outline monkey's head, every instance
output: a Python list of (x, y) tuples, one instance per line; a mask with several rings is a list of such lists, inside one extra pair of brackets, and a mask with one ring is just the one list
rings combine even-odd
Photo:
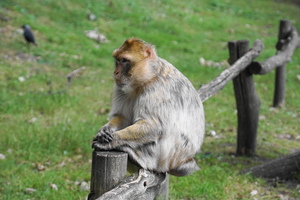
[[(130, 83), (130, 87), (139, 86), (143, 85), (143, 84), (152, 79), (154, 75), (149, 66), (149, 62), (153, 61), (157, 59), (157, 55), (154, 46), (136, 38), (128, 38), (118, 49), (114, 50), (112, 55), (115, 59), (115, 67), (114, 76), (116, 83), (119, 87), (128, 86)], [(136, 88), (131, 88), (134, 89)]]

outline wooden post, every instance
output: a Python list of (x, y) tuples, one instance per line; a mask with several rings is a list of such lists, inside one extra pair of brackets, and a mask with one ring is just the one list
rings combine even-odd
[(125, 178), (127, 168), (128, 154), (123, 152), (115, 151), (95, 151), (94, 149), (92, 158), (91, 181), (90, 193), (88, 196), (88, 200), (118, 200), (122, 199), (145, 200), (168, 200), (168, 175), (165, 173), (158, 173), (152, 172), (142, 169), (138, 170), (137, 172), (130, 176)]
[(157, 196), (156, 195), (155, 200), (168, 200), (169, 198), (169, 176), (166, 172), (166, 176), (164, 180), (161, 184), (161, 186)]
[[(273, 106), (275, 107), (279, 107), (283, 105), (284, 103), (285, 96), (286, 80), (286, 64), (284, 64), (280, 67), (276, 68), (275, 83), (275, 89), (274, 93)], [(290, 34), (292, 30), (292, 26), (290, 21), (286, 20), (281, 20), (280, 23), (278, 39), (277, 45), (276, 43), (277, 53), (278, 53), (286, 48), (286, 44), (289, 39)]]
[(87, 200), (94, 200), (106, 192), (112, 189), (118, 185), (125, 177), (127, 169), (128, 154), (123, 152), (111, 151), (93, 151), (92, 161), (91, 178), (91, 182), (90, 193)]
[[(256, 140), (258, 124), (259, 117), (260, 101), (256, 93), (254, 84), (253, 77), (246, 68), (245, 70), (241, 72), (238, 76), (233, 79), (234, 89), (238, 114), (238, 124), (237, 147), (236, 154), (239, 156), (243, 155), (250, 156), (254, 156), (255, 152), (256, 144)], [(248, 51), (248, 46), (249, 42), (246, 40), (242, 40), (238, 41), (230, 42), (228, 44), (230, 56), (229, 61), (231, 65)]]

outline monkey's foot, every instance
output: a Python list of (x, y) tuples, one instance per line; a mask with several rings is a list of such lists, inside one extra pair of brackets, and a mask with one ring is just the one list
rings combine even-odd
[(97, 138), (94, 138), (92, 145), (92, 149), (93, 148), (96, 150), (108, 150), (109, 149), (109, 145), (101, 143), (100, 144), (97, 140)]

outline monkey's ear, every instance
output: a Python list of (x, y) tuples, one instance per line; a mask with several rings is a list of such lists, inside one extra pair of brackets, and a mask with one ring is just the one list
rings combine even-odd
[(156, 59), (157, 57), (156, 51), (154, 46), (148, 45), (145, 50), (145, 57), (152, 59)]
[(119, 49), (115, 49), (112, 53), (113, 58), (114, 57), (117, 57), (117, 54)]

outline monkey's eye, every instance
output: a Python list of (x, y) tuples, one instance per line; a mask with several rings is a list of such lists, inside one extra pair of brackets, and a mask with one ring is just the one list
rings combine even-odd
[(124, 58), (122, 58), (121, 61), (121, 62), (125, 63), (130, 61)]
[(118, 66), (120, 64), (128, 64), (130, 61), (129, 60), (125, 58), (120, 58), (122, 59), (116, 59), (115, 61), (115, 65)]

